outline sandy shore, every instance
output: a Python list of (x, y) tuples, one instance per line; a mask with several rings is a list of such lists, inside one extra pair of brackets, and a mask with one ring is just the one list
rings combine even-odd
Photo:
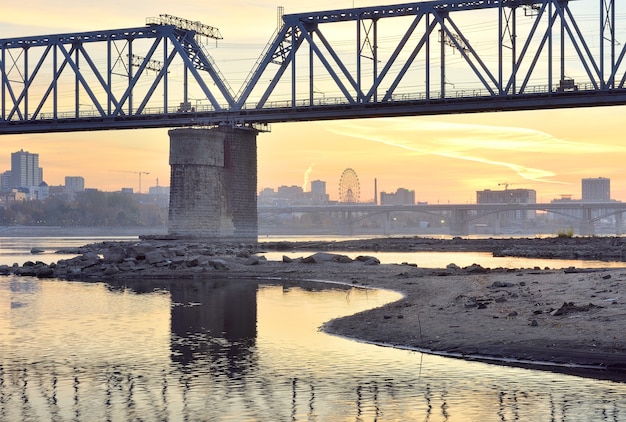
[[(137, 243), (110, 242), (80, 250), (81, 256), (36, 270), (48, 277), (91, 280), (174, 279), (184, 282), (184, 278), (266, 278), (299, 281), (322, 280), (340, 282), (351, 286), (388, 289), (400, 292), (405, 296), (400, 301), (355, 315), (328, 322), (323, 328), (328, 332), (356, 339), (398, 347), (407, 347), (444, 355), (553, 370), (626, 382), (626, 269), (486, 269), (476, 265), (464, 268), (453, 265), (439, 269), (422, 268), (411, 264), (377, 264), (376, 259), (353, 260), (338, 253), (313, 254), (312, 249), (333, 249), (319, 245), (302, 250), (303, 259), (276, 261), (263, 260), (263, 250), (272, 249), (271, 245), (242, 245), (219, 248), (209, 245), (148, 239)], [(36, 266), (6, 269), (6, 273), (25, 270), (21, 275), (34, 275)], [(303, 246), (281, 244), (281, 248), (292, 250)], [(509, 239), (508, 246), (521, 245), (519, 240)], [(362, 252), (375, 258), (376, 252)], [(612, 244), (622, 244), (613, 238)], [(438, 250), (444, 247), (437, 241)]]
[[(397, 347), (410, 348), (453, 357), (493, 362), (508, 365), (524, 366), (595, 377), (626, 381), (626, 335), (623, 327), (626, 320), (626, 269), (588, 270), (504, 270), (485, 270), (478, 267), (462, 269), (427, 269), (404, 265), (367, 265), (357, 262), (348, 263), (326, 262), (314, 264), (267, 262), (254, 267), (255, 276), (297, 280), (321, 279), (349, 283), (355, 286), (383, 288), (401, 292), (405, 298), (382, 307), (328, 322), (323, 328), (327, 332), (365, 341)], [(234, 276), (240, 271), (234, 268), (228, 274)], [(239, 273), (251, 275), (249, 268)]]

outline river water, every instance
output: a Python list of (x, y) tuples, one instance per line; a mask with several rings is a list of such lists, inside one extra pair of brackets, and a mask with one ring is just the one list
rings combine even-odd
[[(125, 285), (73, 282), (10, 276), (0, 278), (0, 421), (128, 421), (198, 420), (215, 421), (488, 421), (538, 420), (567, 421), (626, 421), (626, 384), (459, 360), (365, 344), (321, 333), (318, 328), (326, 321), (399, 299), (398, 293), (336, 286), (293, 286), (248, 280), (211, 280), (156, 282), (144, 281)], [(0, 239), (0, 251), (14, 248), (9, 261), (19, 262), (33, 246), (45, 247), (45, 239), (21, 252)], [(514, 266), (533, 267), (528, 261)], [(9, 263), (2, 253), (0, 263)], [(461, 259), (449, 256), (450, 263)]]

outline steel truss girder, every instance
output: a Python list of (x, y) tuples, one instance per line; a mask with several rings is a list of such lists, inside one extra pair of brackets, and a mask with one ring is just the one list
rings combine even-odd
[[(188, 79), (178, 88), (178, 102), (170, 105), (167, 98), (174, 95), (168, 91), (172, 85), (168, 80), (169, 67), (175, 59), (182, 62), (186, 74), (191, 74), (195, 86), (210, 103), (213, 109), (220, 110), (234, 105), (234, 94), (208, 53), (196, 39), (196, 32), (167, 25), (153, 25), (146, 27), (117, 30), (8, 39), (0, 39), (0, 116), (3, 121), (45, 119), (57, 119), (63, 114), (79, 118), (83, 114), (80, 105), (91, 107), (90, 114), (102, 117), (112, 117), (144, 113), (161, 84), (163, 88), (163, 102), (159, 99), (159, 106), (164, 113), (177, 110), (181, 101), (188, 101)], [(60, 104), (60, 97), (68, 91), (61, 92), (60, 84), (61, 78), (74, 78), (74, 104)], [(147, 75), (157, 61), (163, 64), (155, 79), (149, 79)], [(133, 45), (142, 41), (142, 47), (147, 49), (141, 57), (132, 53)], [(120, 89), (119, 80), (115, 80), (114, 75), (123, 77), (126, 85)], [(138, 93), (137, 86), (147, 83), (151, 87)], [(122, 64), (123, 76), (116, 73), (116, 66)], [(92, 51), (103, 47), (107, 50), (105, 54)], [(106, 67), (97, 63), (103, 60), (102, 55), (106, 55)], [(158, 51), (162, 51), (163, 58), (155, 58)], [(138, 99), (140, 106), (134, 107), (134, 101)], [(34, 66), (30, 56), (36, 56)], [(218, 88), (208, 88), (213, 85)]]
[[(438, 98), (446, 98), (449, 73), (446, 50), (442, 47), (438, 57), (431, 51), (430, 40), (435, 39), (441, 44), (445, 42), (461, 55), (476, 90), (486, 91), (490, 96), (526, 93), (532, 81), (540, 79), (550, 90), (560, 89), (570, 72), (565, 65), (566, 60), (577, 62), (570, 67), (581, 67), (583, 72), (577, 75), (579, 84), (590, 84), (593, 90), (624, 85), (624, 76), (616, 83), (619, 68), (626, 53), (626, 46), (616, 55), (614, 0), (601, 0), (606, 17), (601, 29), (604, 36), (601, 46), (608, 42), (612, 52), (612, 58), (606, 78), (604, 50), (594, 55), (589, 45), (598, 43), (585, 37), (569, 6), (569, 0), (472, 0), (466, 1), (434, 1), (375, 7), (369, 7), (321, 12), (284, 15), (282, 31), (259, 61), (245, 89), (237, 99), (235, 109), (266, 107), (281, 79), (291, 74), (292, 78), (283, 82), (290, 85), (293, 93), (296, 89), (296, 57), (305, 57), (306, 53), (298, 54), (305, 45), (309, 46), (309, 61), (317, 60), (320, 64), (315, 72), (312, 63), (308, 75), (300, 70), (301, 76), (310, 78), (308, 92), (300, 93), (299, 99), (307, 98), (313, 106), (318, 77), (330, 77), (334, 84), (331, 88), (341, 93), (341, 100), (348, 104), (393, 101), (403, 82), (416, 77), (415, 65), (420, 59), (424, 74), (426, 96), (430, 99), (433, 60), (441, 65)], [(461, 20), (464, 12), (482, 9), (498, 9), (498, 29), (495, 41), (499, 47), (497, 63), (488, 63), (463, 32), (463, 25), (457, 23), (457, 16)], [(377, 52), (379, 30), (376, 24), (385, 19), (415, 16), (392, 53), (383, 60)], [(325, 24), (357, 21), (357, 30), (354, 50), (358, 52), (356, 63), (352, 63), (352, 56), (341, 58), (332, 42), (325, 36)], [(366, 86), (361, 61), (363, 46), (369, 46), (373, 57), (372, 83)], [(293, 44), (275, 72), (271, 70), (272, 61), (284, 48), (285, 33), (299, 32)], [(267, 77), (271, 80), (257, 103), (251, 94), (260, 81)], [(520, 19), (532, 22), (531, 30), (522, 36), (517, 30)], [(504, 63), (505, 53), (502, 45), (508, 35), (510, 44), (510, 66)], [(533, 10), (533, 14), (520, 16), (514, 12), (523, 7)], [(395, 73), (390, 70), (401, 60), (406, 61)], [(553, 45), (560, 42), (561, 50), (555, 53)], [(293, 72), (287, 72), (286, 66), (290, 66)], [(519, 55), (517, 44), (522, 46)], [(294, 107), (296, 95), (292, 95)], [(378, 63), (382, 63), (380, 73)]]
[[(26, 131), (22, 122), (38, 122), (36, 131), (46, 127), (57, 130), (61, 121), (76, 130), (80, 127), (100, 128), (100, 122), (119, 126), (155, 127), (164, 124), (209, 124), (284, 121), (274, 117), (279, 113), (295, 120), (323, 120), (336, 113), (342, 117), (377, 117), (383, 115), (432, 114), (424, 104), (442, 104), (431, 109), (439, 113), (489, 111), (498, 109), (489, 105), (465, 107), (474, 101), (486, 101), (507, 109), (543, 106), (527, 100), (540, 91), (550, 108), (590, 105), (620, 104), (626, 79), (626, 42), (618, 43), (616, 30), (624, 27), (617, 22), (615, 0), (600, 0), (600, 43), (582, 31), (567, 0), (436, 0), (424, 2), (287, 15), (282, 16), (283, 23), (236, 96), (193, 31), (166, 24), (151, 24), (146, 27), (0, 40), (0, 132), (18, 127)], [(467, 31), (463, 13), (494, 10), (498, 21), (492, 23), (498, 48), (497, 60), (490, 60)], [(350, 53), (342, 51), (343, 45), (332, 37), (331, 24), (351, 24), (357, 27)], [(462, 76), (472, 79), (468, 92), (447, 88), (455, 77), (450, 51), (464, 67)], [(391, 18), (405, 18), (401, 25), (392, 24), (399, 40), (382, 54), (378, 42), (385, 36), (384, 27)], [(61, 112), (69, 105), (59, 84), (69, 74), (73, 79), (71, 113)], [(336, 95), (331, 103), (314, 97), (321, 77)], [(211, 105), (199, 114), (189, 103), (190, 88)], [(90, 51), (92, 43), (107, 45), (106, 70), (97, 62), (100, 58)], [(183, 63), (184, 80), (175, 94), (173, 77), (169, 75), (176, 63)], [(124, 83), (120, 90), (114, 67), (122, 64)], [(407, 91), (406, 85), (413, 80), (423, 84), (422, 91)], [(287, 101), (273, 102), (286, 85), (289, 97)], [(138, 41), (149, 45), (138, 56), (133, 49)], [(91, 116), (84, 116), (81, 100), (94, 109)], [(541, 90), (537, 91), (536, 79), (545, 81)], [(519, 30), (522, 22), (527, 24), (523, 32)], [(169, 118), (170, 113), (187, 113)], [(147, 75), (152, 71), (157, 75), (151, 79)], [(529, 15), (518, 10), (533, 10)], [(568, 79), (574, 73), (577, 82)], [(162, 62), (160, 70), (153, 65)], [(298, 84), (298, 78), (307, 82)]]

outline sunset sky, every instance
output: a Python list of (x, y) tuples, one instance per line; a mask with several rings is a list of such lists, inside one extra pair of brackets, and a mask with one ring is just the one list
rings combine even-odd
[[(393, 192), (400, 187), (416, 190), (416, 200), (432, 203), (475, 203), (476, 190), (512, 188), (536, 189), (538, 202), (548, 202), (564, 193), (580, 199), (582, 177), (610, 177), (613, 199), (626, 200), (626, 177), (623, 171), (626, 161), (623, 125), (626, 107), (516, 112), (305, 123), (273, 124), (271, 132), (258, 136), (258, 190), (286, 185), (305, 185), (307, 180), (325, 180), (332, 199), (336, 199), (340, 176), (344, 169), (351, 168), (358, 174), (361, 186), (361, 201), (373, 200), (375, 178), (380, 191)], [(17, 1), (4, 5), (0, 17), (0, 38), (144, 26), (146, 18), (166, 13), (218, 27), (224, 37), (216, 51), (216, 61), (236, 91), (276, 29), (277, 7), (282, 3), (269, 0), (214, 2), (192, 0), (176, 2), (158, 0), (110, 1), (106, 3), (33, 0), (25, 7)], [(142, 190), (154, 185), (169, 186), (169, 141), (166, 129), (23, 135), (3, 135), (0, 139), (0, 172), (10, 168), (10, 153), (22, 149), (39, 154), (45, 181), (50, 185), (63, 185), (65, 176), (84, 176), (86, 186), (113, 191), (127, 186), (138, 190), (138, 172), (149, 172), (141, 176)], [(283, 3), (286, 13), (400, 3), (379, 1), (306, 1), (298, 1), (296, 6)], [(597, 33), (598, 23), (590, 17), (589, 22)]]

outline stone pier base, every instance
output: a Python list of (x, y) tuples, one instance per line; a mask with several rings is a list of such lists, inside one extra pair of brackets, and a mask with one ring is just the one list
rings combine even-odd
[(256, 191), (257, 187), (257, 159), (256, 140), (257, 132), (253, 130), (228, 127), (218, 127), (209, 129), (195, 129), (187, 128), (170, 130), (170, 163), (171, 169), (168, 231), (170, 236), (182, 238), (205, 238), (209, 240), (238, 241), (257, 241), (258, 232)]

